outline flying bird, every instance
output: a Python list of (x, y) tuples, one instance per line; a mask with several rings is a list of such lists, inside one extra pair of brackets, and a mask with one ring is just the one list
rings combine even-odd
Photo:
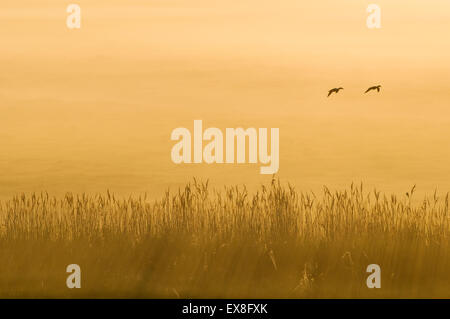
[(380, 92), (381, 85), (376, 85), (378, 86), (373, 86), (369, 88), (364, 92), (367, 93), (372, 90), (378, 90), (376, 91)]
[(337, 93), (342, 89), (344, 88), (340, 87), (338, 88), (334, 88), (328, 91), (328, 96), (326, 97), (328, 97), (333, 93)]

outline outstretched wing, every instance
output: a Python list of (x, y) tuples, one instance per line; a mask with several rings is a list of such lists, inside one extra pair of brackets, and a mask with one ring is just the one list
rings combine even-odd
[(373, 89), (373, 87), (371, 87), (367, 89), (364, 93), (366, 93)]
[(329, 90), (329, 92), (327, 96), (328, 97), (333, 93), (333, 89), (331, 90)]

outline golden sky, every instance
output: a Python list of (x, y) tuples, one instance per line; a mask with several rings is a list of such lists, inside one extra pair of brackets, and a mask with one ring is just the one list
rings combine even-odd
[[(170, 159), (170, 132), (181, 125), (192, 129), (194, 119), (202, 119), (205, 127), (280, 127), (280, 179), (294, 183), (300, 189), (320, 189), (321, 185), (344, 187), (355, 181), (389, 191), (406, 191), (415, 183), (421, 191), (431, 192), (436, 188), (444, 192), (450, 189), (450, 153), (448, 145), (450, 134), (450, 36), (450, 2), (443, 0), (419, 1), (319, 1), (209, 1), (77, 1), (82, 10), (82, 26), (78, 31), (66, 28), (66, 7), (71, 1), (3, 1), (0, 13), (0, 102), (0, 137), (2, 144), (0, 159), (0, 196), (7, 197), (18, 192), (46, 190), (58, 194), (68, 191), (103, 191), (107, 188), (126, 194), (148, 191), (158, 197), (166, 187), (177, 187), (194, 176), (209, 178), (216, 184), (246, 184), (252, 187), (271, 178), (259, 175), (259, 165), (174, 165)], [(377, 3), (381, 8), (381, 29), (368, 29), (366, 25), (368, 3)], [(384, 85), (380, 94), (362, 95), (366, 88), (376, 84)], [(331, 98), (326, 98), (327, 90), (342, 85), (346, 90)]]

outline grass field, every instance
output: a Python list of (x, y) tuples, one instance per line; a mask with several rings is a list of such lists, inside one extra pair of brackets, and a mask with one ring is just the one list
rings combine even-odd
[[(351, 185), (347, 190), (331, 191), (325, 187), (322, 194), (298, 192), (291, 185), (284, 185), (274, 178), (271, 185), (264, 185), (252, 195), (243, 187), (226, 187), (219, 190), (208, 187), (208, 183), (195, 181), (155, 202), (144, 196), (124, 199), (110, 194), (68, 194), (63, 198), (55, 198), (45, 194), (21, 195), (0, 203), (0, 297), (49, 297), (218, 298), (223, 297), (244, 298), (349, 298), (450, 298), (450, 229), (449, 196), (413, 200), (414, 188), (403, 195), (386, 195), (375, 190), (367, 191), (360, 185)], [(82, 275), (82, 289), (66, 288), (66, 265), (80, 264)], [(366, 266), (373, 263), (381, 266), (381, 289), (368, 289), (366, 285)]]

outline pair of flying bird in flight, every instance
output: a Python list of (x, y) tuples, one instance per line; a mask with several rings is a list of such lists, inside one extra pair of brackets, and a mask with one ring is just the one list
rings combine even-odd
[[(381, 86), (382, 85), (376, 85), (378, 86), (373, 86), (368, 88), (364, 93), (367, 93), (372, 90), (377, 90), (377, 92), (380, 92)], [(341, 90), (345, 88), (340, 87), (338, 88), (334, 88), (328, 91), (328, 96), (326, 97), (329, 97), (332, 93), (336, 93), (336, 94)]]

